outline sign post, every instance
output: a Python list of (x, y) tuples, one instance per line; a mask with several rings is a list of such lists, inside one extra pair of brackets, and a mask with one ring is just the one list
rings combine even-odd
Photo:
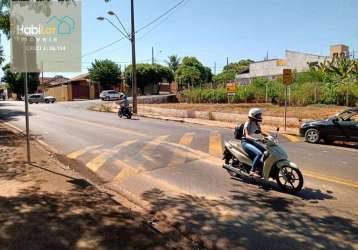
[(293, 77), (292, 70), (290, 69), (284, 69), (283, 72), (283, 83), (285, 86), (285, 103), (284, 120), (284, 129), (285, 133), (287, 129), (287, 112), (288, 90), (288, 86), (292, 84), (293, 82)]
[(27, 149), (27, 161), (31, 163), (30, 146), (30, 131), (29, 124), (28, 85), (29, 72), (39, 73), (48, 72), (81, 72), (81, 2), (64, 4), (60, 3), (51, 3), (43, 1), (39, 2), (25, 1), (27, 2), (11, 1), (10, 27), (11, 39), (11, 71), (24, 74), (24, 80), (25, 117), (26, 125)]
[(227, 91), (227, 95), (228, 101), (230, 104), (230, 96), (234, 96), (236, 92), (236, 84), (234, 83), (227, 83), (226, 89)]

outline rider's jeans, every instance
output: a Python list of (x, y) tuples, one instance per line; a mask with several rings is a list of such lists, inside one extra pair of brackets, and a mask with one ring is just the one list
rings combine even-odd
[(257, 142), (249, 140), (247, 140), (243, 138), (241, 143), (242, 147), (244, 150), (250, 157), (253, 161), (253, 165), (252, 166), (251, 171), (256, 171), (256, 169), (261, 167), (263, 166), (263, 162), (262, 160), (263, 156), (263, 152), (265, 151), (264, 147), (257, 143)]

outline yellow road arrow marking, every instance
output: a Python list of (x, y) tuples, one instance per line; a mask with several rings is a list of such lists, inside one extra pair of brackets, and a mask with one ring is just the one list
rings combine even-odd
[(150, 141), (141, 149), (139, 153), (142, 155), (143, 154), (149, 154), (149, 155), (154, 151), (157, 146), (167, 139), (170, 135), (162, 135), (164, 136), (160, 136), (151, 141)]
[(105, 164), (105, 162), (115, 154), (119, 152), (122, 148), (129, 146), (134, 143), (138, 141), (136, 140), (130, 140), (132, 141), (127, 141), (117, 145), (112, 149), (106, 150), (90, 161), (86, 164), (86, 166), (95, 172), (101, 167)]
[(189, 146), (191, 145), (194, 135), (194, 133), (187, 133), (180, 139), (179, 143), (180, 145)]
[(209, 154), (217, 157), (221, 157), (223, 152), (222, 145), (221, 136), (219, 132), (213, 132), (210, 137), (209, 142)]
[(103, 145), (95, 145), (93, 146), (89, 146), (73, 152), (68, 154), (67, 153), (67, 157), (71, 159), (75, 159), (81, 156), (94, 149), (96, 149), (102, 146)]
[(140, 172), (143, 168), (137, 165), (139, 167), (135, 168), (133, 167), (126, 162), (125, 161), (117, 160), (113, 163), (122, 170), (115, 176), (113, 180), (118, 182), (122, 182), (124, 179), (134, 175)]

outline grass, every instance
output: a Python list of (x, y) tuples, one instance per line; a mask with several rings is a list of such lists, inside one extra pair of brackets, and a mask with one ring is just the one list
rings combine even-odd
[[(176, 103), (167, 103), (163, 104), (150, 104), (151, 107), (174, 109), (188, 110), (205, 111), (215, 112), (234, 113), (244, 114), (248, 113), (249, 109), (254, 107), (258, 107), (264, 109), (264, 115), (269, 116), (273, 116), (280, 117), (284, 115), (284, 107), (270, 104), (205, 104), (198, 104)], [(339, 112), (343, 111), (346, 108), (342, 106), (326, 105), (310, 105), (312, 106), (300, 107), (288, 107), (288, 117), (295, 117), (301, 119), (325, 119)]]

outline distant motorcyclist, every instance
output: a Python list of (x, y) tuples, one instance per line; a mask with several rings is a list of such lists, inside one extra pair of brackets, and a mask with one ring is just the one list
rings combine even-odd
[(127, 96), (125, 95), (121, 95), (119, 101), (116, 103), (120, 106), (120, 110), (122, 114), (124, 114), (126, 110), (129, 106), (129, 102)]
[(249, 175), (256, 177), (261, 177), (255, 171), (263, 166), (263, 156), (266, 149), (256, 141), (258, 141), (257, 135), (260, 134), (267, 137), (267, 134), (261, 131), (260, 123), (262, 122), (262, 115), (263, 111), (258, 108), (254, 108), (249, 111), (248, 116), (248, 121), (245, 122), (244, 127), (244, 134), (242, 138), (242, 144), (241, 142), (242, 147), (246, 153), (250, 156), (253, 161), (252, 167)]

